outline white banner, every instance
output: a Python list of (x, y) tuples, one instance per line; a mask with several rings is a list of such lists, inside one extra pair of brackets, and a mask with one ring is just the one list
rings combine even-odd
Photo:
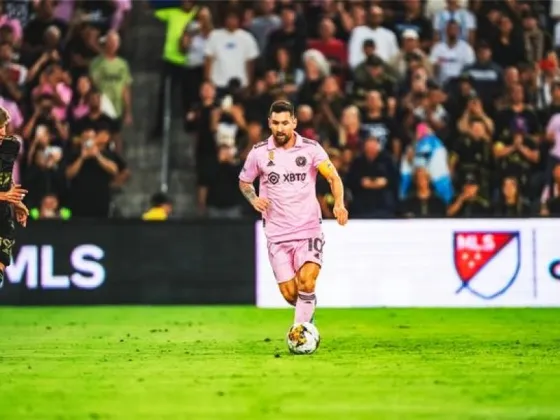
[[(509, 307), (560, 306), (560, 219), (491, 219), (463, 220), (443, 219), (439, 220), (391, 220), (351, 221), (343, 228), (332, 221), (325, 221), (323, 225), (325, 240), (323, 266), (317, 285), (318, 305), (323, 307)], [(266, 243), (261, 223), (256, 224), (257, 245), (256, 260), (257, 303), (259, 307), (276, 308), (289, 307), (279, 292), (268, 258)]]

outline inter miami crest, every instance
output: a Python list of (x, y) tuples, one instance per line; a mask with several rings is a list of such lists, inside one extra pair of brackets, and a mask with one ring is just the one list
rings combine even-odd
[(520, 259), (521, 255), (520, 232), (496, 232), (462, 231), (454, 233), (453, 243), (454, 255), (454, 263), (457, 273), (462, 284), (457, 293), (467, 290), (474, 295), (480, 298), (490, 300), (495, 298), (506, 292), (514, 283), (518, 275), (521, 263)]
[(307, 161), (305, 157), (303, 156), (298, 156), (295, 161), (296, 165), (299, 167), (304, 167), (306, 165)]

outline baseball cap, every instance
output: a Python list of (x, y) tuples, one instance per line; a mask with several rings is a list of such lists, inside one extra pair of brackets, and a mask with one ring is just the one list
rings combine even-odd
[(418, 32), (413, 29), (407, 29), (403, 31), (402, 36), (403, 39), (408, 38), (414, 39), (418, 39), (419, 37)]

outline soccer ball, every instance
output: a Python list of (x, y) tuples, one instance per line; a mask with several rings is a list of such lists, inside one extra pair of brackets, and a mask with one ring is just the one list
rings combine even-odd
[(287, 345), (291, 353), (296, 354), (310, 354), (315, 352), (319, 346), (320, 342), (320, 337), (318, 329), (311, 323), (305, 322), (307, 323), (295, 323), (288, 332), (287, 337)]

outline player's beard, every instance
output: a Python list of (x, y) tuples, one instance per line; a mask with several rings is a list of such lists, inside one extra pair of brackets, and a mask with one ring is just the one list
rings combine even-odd
[(278, 133), (274, 135), (274, 137), (275, 143), (279, 146), (283, 146), (288, 143), (288, 142), (291, 138), (291, 134), (285, 133)]

